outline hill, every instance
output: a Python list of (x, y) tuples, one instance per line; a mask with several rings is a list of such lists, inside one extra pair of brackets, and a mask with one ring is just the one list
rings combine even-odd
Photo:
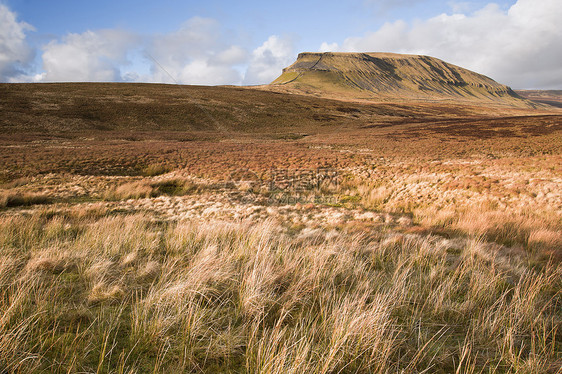
[(390, 102), (368, 103), (352, 102), (300, 95), (290, 95), (242, 87), (221, 87), (118, 83), (51, 83), (47, 84), (0, 84), (0, 136), (11, 138), (31, 133), (50, 135), (63, 133), (92, 132), (102, 134), (114, 131), (139, 133), (160, 131), (186, 132), (193, 136), (198, 134), (218, 136), (226, 133), (228, 138), (247, 134), (264, 134), (268, 136), (297, 136), (301, 134), (322, 133), (382, 124), (386, 125), (402, 123), (473, 117), (487, 117), (552, 114), (552, 111), (541, 111), (510, 107), (495, 108), (478, 103), (436, 102), (427, 102), (422, 105)]
[(529, 100), (540, 103), (560, 108), (562, 108), (562, 90), (516, 90), (517, 94)]
[(294, 64), (284, 69), (280, 76), (269, 85), (275, 90), (284, 90), (333, 97), (371, 100), (375, 99), (382, 100), (410, 99), (428, 101), (437, 101), (450, 100), (516, 106), (532, 106), (537, 105), (525, 100), (507, 86), (500, 84), (485, 76), (429, 56), (396, 54), (390, 53), (301, 53)]
[[(338, 151), (328, 151), (334, 147), (370, 148), (382, 147), (375, 152), (378, 156), (422, 157), (442, 157), (452, 150), (458, 157), (481, 153), (484, 138), (492, 149), (502, 148), (499, 153), (518, 154), (528, 146), (539, 153), (552, 152), (559, 147), (560, 112), (551, 106), (549, 110), (487, 105), (480, 102), (426, 101), (353, 102), (303, 95), (287, 94), (240, 87), (218, 87), (117, 83), (53, 83), (49, 84), (0, 84), (0, 181), (44, 172), (61, 171), (85, 174), (135, 174), (154, 164), (182, 164), (206, 174), (244, 167), (258, 168), (294, 164), (296, 157), (301, 167), (327, 164), (348, 167), (353, 160)], [(298, 156), (288, 156), (293, 146)], [(455, 145), (443, 146), (443, 141), (452, 141)], [(260, 149), (261, 159), (254, 154)]]

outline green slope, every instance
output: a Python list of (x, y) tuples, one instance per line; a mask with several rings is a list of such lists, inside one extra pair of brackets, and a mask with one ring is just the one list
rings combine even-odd
[(295, 63), (284, 69), (282, 75), (272, 82), (272, 86), (281, 86), (310, 93), (324, 93), (328, 96), (339, 96), (362, 98), (379, 98), (383, 99), (394, 98), (432, 100), (442, 100), (451, 99), (465, 101), (482, 101), (521, 106), (533, 105), (519, 96), (511, 89), (485, 76), (428, 56), (394, 54), (388, 53), (329, 53), (301, 53)]

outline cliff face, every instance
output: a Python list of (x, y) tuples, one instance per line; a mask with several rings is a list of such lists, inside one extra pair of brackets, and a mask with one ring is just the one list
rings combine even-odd
[(449, 99), (475, 101), (490, 101), (499, 103), (527, 105), (525, 101), (507, 86), (500, 84), (485, 76), (445, 62), (436, 58), (426, 56), (385, 53), (330, 53), (301, 53), (295, 63), (284, 69), (282, 75), (270, 84), (276, 86), (284, 86), (288, 89), (313, 94), (324, 93), (328, 96), (336, 96), (362, 98), (396, 98), (430, 100), (440, 100)]

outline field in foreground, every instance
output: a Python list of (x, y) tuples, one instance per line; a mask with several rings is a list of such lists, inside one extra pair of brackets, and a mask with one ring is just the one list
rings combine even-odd
[(0, 368), (7, 372), (87, 372), (110, 373), (149, 372), (353, 373), (358, 372), (561, 373), (562, 361), (562, 122), (561, 112), (462, 106), (444, 103), (353, 103), (232, 88), (206, 88), (129, 85), (3, 85), (1, 100), (3, 115), (0, 152)]

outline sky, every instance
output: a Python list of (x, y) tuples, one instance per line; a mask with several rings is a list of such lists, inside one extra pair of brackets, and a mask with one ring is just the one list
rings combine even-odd
[(349, 0), (345, 1), (311, 0), (258, 1), (192, 0), (177, 1), (111, 0), (84, 1), (68, 0), (0, 0), (0, 82), (64, 82), (73, 81), (138, 82), (219, 85), (249, 85), (269, 83), (281, 74), (281, 69), (293, 63), (299, 52), (311, 51), (356, 52), (391, 52), (429, 55), (478, 72), (517, 89), (562, 89), (562, 0), (499, 0), (495, 2), (479, 0)]

